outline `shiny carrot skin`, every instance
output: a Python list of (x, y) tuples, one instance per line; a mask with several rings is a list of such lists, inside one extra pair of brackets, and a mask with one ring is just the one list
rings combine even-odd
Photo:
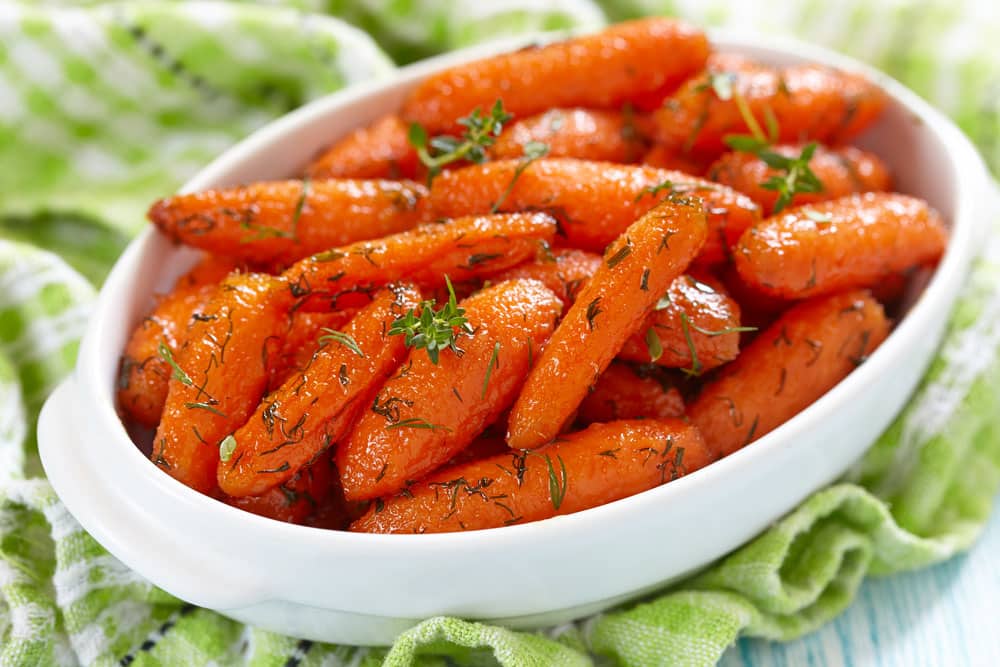
[(407, 353), (401, 336), (388, 336), (388, 330), (394, 321), (419, 304), (421, 294), (409, 285), (390, 285), (344, 327), (340, 339), (331, 339), (318, 349), (305, 369), (289, 378), (278, 390), (264, 398), (248, 421), (234, 433), (235, 447), (229, 457), (218, 464), (218, 483), (223, 492), (231, 496), (259, 495), (287, 481), (302, 468), (343, 437), (352, 420), (341, 417), (355, 405), (363, 405), (372, 393), (398, 366)]
[(266, 366), (268, 370), (268, 394), (279, 387), (292, 375), (307, 367), (320, 344), (320, 337), (324, 335), (323, 329), (341, 330), (357, 313), (356, 309), (340, 311), (326, 312), (310, 312), (296, 311), (289, 319), (286, 331), (279, 337), (268, 339), (266, 347)]
[(407, 280), (430, 289), (443, 285), (446, 274), (454, 283), (491, 276), (535, 256), (541, 242), (551, 242), (556, 232), (556, 220), (542, 212), (517, 214), (472, 216), (439, 223), (433, 223), (373, 241), (368, 241), (326, 251), (300, 261), (285, 271), (281, 277), (298, 306), (309, 309), (345, 307), (340, 300), (358, 292), (370, 291), (389, 282)]
[(709, 235), (699, 261), (715, 262), (726, 258), (729, 243), (734, 243), (745, 229), (760, 220), (760, 208), (749, 198), (724, 186), (679, 172), (646, 167), (558, 158), (539, 160), (529, 165), (514, 179), (520, 160), (496, 161), (443, 173), (434, 180), (428, 204), (436, 216), (451, 217), (489, 212), (503, 196), (499, 209), (504, 211), (541, 210), (551, 213), (560, 223), (559, 244), (600, 253), (646, 211), (672, 194), (695, 196), (704, 200), (708, 215)]
[(867, 193), (799, 207), (768, 218), (744, 233), (734, 252), (734, 261), (741, 277), (749, 284), (768, 294), (789, 299), (800, 299), (856, 287), (870, 287), (887, 275), (938, 260), (947, 244), (947, 231), (938, 213), (921, 200), (898, 194)]
[(707, 157), (688, 153), (679, 148), (659, 144), (654, 146), (639, 160), (643, 164), (653, 167), (681, 172), (699, 177), (704, 177), (712, 163), (714, 155)]
[(622, 363), (612, 363), (599, 378), (593, 389), (580, 404), (578, 420), (586, 424), (609, 422), (624, 419), (653, 419), (682, 418), (685, 412), (683, 398), (678, 390), (653, 373), (637, 369)]
[(693, 78), (667, 99), (655, 114), (657, 142), (695, 152), (721, 152), (726, 149), (723, 139), (728, 134), (747, 134), (751, 131), (742, 117), (735, 96), (741, 95), (759, 127), (767, 131), (766, 109), (770, 109), (779, 128), (778, 141), (784, 144), (812, 140), (832, 145), (846, 142), (858, 135), (878, 118), (887, 104), (887, 97), (881, 89), (862, 76), (815, 64), (806, 64), (782, 68), (759, 65), (716, 70), (715, 77), (727, 72), (736, 78), (731, 86), (734, 92), (728, 99), (721, 99), (708, 75)]
[(704, 244), (707, 232), (704, 207), (699, 199), (674, 196), (646, 213), (628, 228), (604, 255), (604, 262), (579, 294), (538, 358), (512, 410), (508, 427), (508, 444), (514, 449), (535, 449), (553, 440), (566, 425), (589, 390), (617, 354), (626, 340), (637, 331), (650, 311), (669, 286), (688, 266)]
[[(834, 199), (855, 193), (890, 190), (892, 183), (888, 167), (877, 155), (854, 147), (829, 148), (818, 146), (808, 166), (823, 185), (822, 192), (804, 192), (794, 195), (790, 205), (795, 206)], [(768, 166), (764, 161), (752, 154), (735, 151), (724, 155), (712, 164), (707, 173), (708, 178), (748, 195), (766, 212), (772, 211), (779, 196), (777, 191), (761, 187), (764, 182), (783, 173)], [(803, 145), (781, 145), (770, 148), (773, 152), (789, 157), (797, 157), (802, 153)]]
[(538, 281), (516, 280), (489, 287), (460, 302), (474, 334), (459, 334), (460, 355), (445, 349), (435, 365), (425, 350), (414, 349), (399, 372), (385, 383), (372, 404), (338, 448), (337, 462), (347, 500), (372, 499), (402, 489), (408, 481), (420, 479), (469, 445), (481, 431), (510, 406), (529, 371), (530, 364), (554, 328), (562, 307), (561, 301)]
[(434, 533), (495, 528), (569, 514), (631, 496), (684, 476), (714, 461), (714, 457), (695, 428), (681, 421), (649, 419), (595, 424), (585, 430), (562, 436), (559, 441), (536, 452), (514, 452), (444, 469), (371, 507), (365, 515), (351, 524), (351, 531), (386, 533)]
[(214, 293), (218, 283), (237, 267), (237, 263), (221, 258), (207, 257), (177, 281), (170, 292), (159, 298), (152, 312), (143, 319), (131, 335), (123, 353), (118, 382), (117, 403), (127, 417), (138, 424), (152, 428), (159, 422), (167, 396), (168, 380), (173, 370), (159, 352), (161, 342), (175, 355), (179, 349), (193, 314), (205, 306)]
[(721, 456), (730, 454), (775, 429), (819, 398), (863, 362), (888, 334), (889, 325), (882, 308), (866, 291), (856, 290), (807, 301), (792, 308), (756, 338), (740, 356), (723, 370), (721, 376), (705, 384), (698, 398), (688, 406), (688, 415), (702, 433), (709, 446)]
[(336, 472), (329, 457), (324, 457), (299, 471), (285, 483), (258, 496), (230, 497), (225, 498), (226, 503), (254, 514), (284, 522), (302, 524), (320, 509), (329, 504), (329, 496), (336, 479)]
[(419, 84), (403, 104), (401, 115), (405, 120), (419, 123), (432, 133), (453, 129), (457, 120), (478, 108), (486, 112), (500, 98), (506, 110), (519, 119), (554, 108), (620, 109), (623, 104), (660, 92), (667, 93), (704, 66), (709, 48), (705, 34), (684, 22), (663, 18), (652, 18), (618, 24), (601, 32), (538, 47), (531, 47), (458, 66), (429, 77)]
[(578, 293), (599, 268), (603, 260), (600, 255), (573, 249), (558, 249), (544, 253), (534, 261), (519, 265), (497, 276), (496, 280), (519, 279), (531, 279), (540, 281), (562, 300), (566, 310), (575, 301)]
[(630, 114), (619, 111), (577, 109), (552, 109), (544, 113), (516, 121), (500, 135), (491, 151), (494, 159), (520, 158), (524, 153), (524, 146), (531, 142), (540, 142), (548, 146), (548, 156), (623, 163), (635, 162), (645, 151), (645, 144)]
[(626, 341), (618, 356), (622, 359), (643, 363), (652, 362), (648, 337), (651, 330), (659, 340), (661, 356), (654, 362), (662, 367), (685, 368), (695, 374), (711, 369), (735, 359), (739, 353), (740, 334), (739, 329), (741, 325), (739, 305), (721, 288), (685, 274), (673, 281), (658, 305), (658, 309), (648, 315), (642, 327)]
[(290, 263), (326, 249), (411, 229), (424, 219), (421, 204), (427, 190), (418, 183), (383, 180), (293, 180), (259, 183), (236, 188), (178, 195), (155, 202), (147, 216), (163, 233), (178, 242), (217, 254), (257, 263)]
[(280, 335), (284, 327), (289, 303), (286, 292), (275, 278), (261, 274), (237, 274), (226, 279), (203, 312), (190, 327), (187, 340), (175, 359), (179, 370), (170, 378), (163, 416), (155, 435), (151, 456), (153, 462), (181, 482), (202, 493), (211, 494), (217, 489), (216, 476), (221, 441), (245, 423), (257, 406), (267, 384), (267, 373), (264, 351), (267, 339)]
[(329, 147), (307, 166), (306, 173), (310, 179), (417, 179), (421, 170), (418, 155), (408, 139), (408, 125), (395, 115), (387, 115), (366, 127), (355, 130)]

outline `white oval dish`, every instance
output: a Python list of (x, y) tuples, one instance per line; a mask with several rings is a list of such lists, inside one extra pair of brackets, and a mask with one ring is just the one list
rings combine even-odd
[[(279, 523), (237, 510), (192, 491), (153, 466), (131, 442), (114, 409), (114, 388), (120, 353), (134, 325), (151, 306), (153, 292), (165, 290), (192, 262), (195, 255), (148, 228), (122, 255), (103, 288), (80, 351), (76, 373), (49, 398), (39, 421), (39, 448), (48, 477), (68, 509), (99, 542), (124, 563), (177, 597), (254, 625), (303, 638), (360, 645), (389, 644), (399, 632), (427, 617), (447, 614), (529, 629), (581, 617), (650, 591), (706, 565), (750, 539), (857, 460), (900, 409), (927, 366), (985, 227), (981, 216), (987, 197), (986, 169), (967, 139), (943, 116), (898, 83), (843, 56), (791, 40), (713, 32), (715, 46), (779, 64), (810, 60), (865, 73), (883, 85), (893, 101), (884, 118), (859, 143), (878, 152), (893, 167), (900, 190), (928, 199), (950, 221), (952, 237), (938, 271), (897, 328), (868, 361), (804, 412), (747, 448), (670, 484), (595, 509), (535, 523), (467, 533), (432, 535), (372, 535), (322, 530)], [(460, 52), (404, 69), (390, 82), (362, 85), (317, 101), (270, 124), (221, 156), (182, 188), (191, 191), (295, 175), (321, 145), (396, 108), (412, 85), (431, 72), (500, 50), (494, 45)]]

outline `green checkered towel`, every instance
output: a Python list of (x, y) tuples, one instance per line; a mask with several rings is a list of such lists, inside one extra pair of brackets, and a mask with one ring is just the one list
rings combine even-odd
[(176, 600), (125, 568), (79, 527), (45, 481), (37, 458), (33, 424), (48, 391), (71, 369), (95, 288), (142, 218), (142, 210), (239, 137), (304, 101), (359, 81), (390, 75), (396, 63), (497, 36), (543, 29), (601, 26), (605, 21), (647, 13), (678, 13), (698, 23), (785, 32), (838, 48), (883, 68), (943, 108), (972, 136), (995, 169), (1000, 168), (1000, 24), (994, 3), (845, 0), (839, 3), (766, 1), (562, 0), (547, 3), (518, 0), (298, 0), (293, 8), (250, 3), (128, 3), (65, 7), (54, 1), (0, 5), (0, 238), (0, 339), (0, 665), (100, 664), (397, 665), (586, 665), (608, 658), (622, 665), (710, 665), (741, 635), (787, 640), (815, 629), (849, 605), (863, 577), (928, 566), (969, 547), (982, 529), (1000, 479), (996, 400), (1000, 386), (1000, 228), (980, 260), (952, 315), (946, 340), (910, 404), (847, 479), (816, 494), (762, 535), (703, 573), (639, 604), (541, 633), (522, 633), (449, 618), (429, 619), (400, 637), (391, 649), (360, 649), (301, 641), (250, 628)]

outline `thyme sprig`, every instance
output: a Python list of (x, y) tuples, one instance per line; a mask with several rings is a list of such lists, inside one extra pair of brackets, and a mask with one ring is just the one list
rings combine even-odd
[(457, 338), (461, 333), (472, 334), (473, 330), (465, 315), (465, 309), (457, 306), (457, 298), (449, 278), (445, 276), (449, 297), (447, 303), (439, 309), (434, 310), (435, 300), (423, 301), (419, 307), (420, 315), (412, 308), (402, 317), (396, 319), (388, 330), (388, 335), (403, 335), (406, 347), (416, 349), (426, 349), (429, 357), (434, 364), (438, 363), (440, 350), (450, 349), (459, 356), (464, 352), (457, 344)]
[(773, 109), (766, 105), (763, 111), (767, 134), (762, 128), (736, 85), (736, 74), (731, 72), (721, 72), (710, 75), (708, 85), (720, 100), (733, 100), (750, 134), (728, 134), (722, 140), (732, 150), (753, 154), (779, 173), (760, 183), (761, 188), (779, 192), (771, 214), (777, 214), (789, 205), (796, 194), (822, 192), (823, 184), (811, 169), (809, 163), (818, 145), (812, 142), (803, 147), (799, 155), (794, 157), (785, 156), (770, 149), (779, 141), (780, 131)]
[(493, 144), (502, 131), (503, 127), (513, 116), (504, 110), (502, 100), (498, 99), (487, 115), (477, 108), (470, 115), (459, 119), (458, 123), (465, 128), (460, 137), (449, 135), (439, 135), (429, 138), (426, 129), (418, 123), (411, 123), (408, 133), (409, 143), (416, 149), (419, 159), (428, 169), (428, 181), (432, 180), (446, 165), (463, 160), (478, 164), (488, 160), (486, 149)]

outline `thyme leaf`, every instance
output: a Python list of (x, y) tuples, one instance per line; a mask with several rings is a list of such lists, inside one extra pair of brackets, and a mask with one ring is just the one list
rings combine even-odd
[(468, 116), (459, 119), (458, 124), (465, 128), (460, 136), (444, 135), (429, 137), (425, 128), (417, 123), (411, 123), (408, 132), (408, 141), (416, 150), (421, 163), (428, 168), (428, 179), (429, 183), (446, 165), (465, 160), (477, 164), (485, 162), (488, 158), (486, 149), (495, 143), (495, 139), (501, 134), (503, 127), (513, 116), (504, 110), (502, 100), (497, 99), (487, 115), (477, 108)]
[(471, 334), (473, 330), (466, 317), (464, 308), (459, 307), (454, 290), (449, 278), (445, 276), (449, 295), (448, 302), (438, 310), (434, 310), (435, 301), (423, 301), (420, 306), (420, 316), (412, 307), (404, 316), (394, 320), (387, 335), (403, 335), (406, 348), (426, 349), (429, 357), (434, 364), (438, 363), (440, 350), (450, 349), (460, 356), (463, 351), (457, 346), (457, 336), (461, 333)]

